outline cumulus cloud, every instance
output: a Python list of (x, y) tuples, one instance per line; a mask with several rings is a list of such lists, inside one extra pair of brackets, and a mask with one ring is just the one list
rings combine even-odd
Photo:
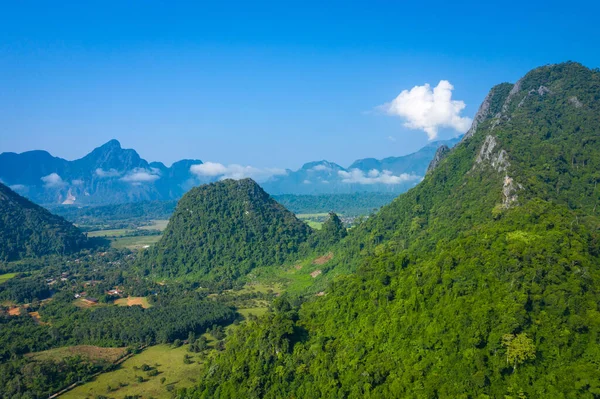
[(349, 171), (338, 171), (338, 174), (341, 178), (343, 183), (372, 184), (386, 184), (390, 185), (404, 183), (414, 181), (414, 182), (418, 181), (422, 178), (413, 174), (408, 174), (404, 173), (399, 175), (393, 175), (391, 171), (387, 170), (380, 171), (373, 169), (366, 173), (358, 169), (352, 169)]
[(84, 183), (84, 181), (80, 179), (75, 179), (70, 182), (74, 185), (83, 185)]
[(120, 179), (121, 181), (129, 182), (135, 184), (146, 183), (150, 183), (160, 178), (160, 173), (159, 175), (158, 169), (153, 168), (149, 170), (141, 168), (135, 168), (127, 173), (127, 174)]
[(405, 121), (404, 126), (411, 129), (422, 130), (427, 133), (429, 140), (434, 140), (437, 136), (439, 128), (450, 128), (462, 133), (468, 130), (472, 122), (470, 118), (460, 115), (466, 106), (463, 101), (452, 100), (453, 85), (448, 80), (441, 80), (433, 90), (430, 85), (416, 86), (409, 90), (403, 90), (393, 101), (377, 107), (388, 115), (402, 117)]
[(41, 178), (41, 179), (44, 183), (44, 186), (48, 188), (56, 188), (61, 187), (65, 185), (65, 183), (60, 176), (56, 173), (52, 173), (48, 175)]
[(100, 177), (101, 178), (107, 178), (120, 176), (120, 172), (114, 169), (106, 170), (106, 171), (98, 167), (95, 171), (96, 176)]
[(212, 177), (220, 179), (233, 179), (237, 180), (245, 178), (251, 178), (259, 182), (265, 181), (271, 177), (278, 175), (284, 175), (287, 173), (284, 169), (270, 168), (258, 168), (250, 166), (244, 166), (236, 164), (225, 165), (218, 163), (210, 162), (206, 162), (199, 165), (192, 165), (189, 171), (197, 176), (208, 177)]

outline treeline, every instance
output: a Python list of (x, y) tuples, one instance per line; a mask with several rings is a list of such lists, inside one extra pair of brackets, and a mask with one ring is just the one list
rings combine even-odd
[(38, 399), (47, 398), (52, 394), (76, 382), (86, 381), (92, 375), (97, 372), (110, 370), (114, 366), (104, 361), (93, 362), (78, 356), (74, 356), (55, 361), (46, 360), (32, 361), (22, 358), (16, 359), (0, 364), (0, 399)]
[(289, 194), (272, 196), (274, 199), (291, 211), (296, 214), (312, 214), (334, 212), (348, 217), (359, 216), (367, 216), (376, 212), (383, 206), (388, 204), (399, 195), (391, 193), (367, 192), (357, 192), (359, 193), (345, 194), (315, 195), (293, 195)]
[(114, 229), (138, 227), (149, 221), (159, 219), (169, 219), (176, 207), (178, 201), (146, 201), (142, 202), (97, 206), (82, 207), (80, 208), (73, 206), (58, 206), (50, 208), (53, 212), (78, 225), (85, 226), (89, 228), (100, 227), (105, 229), (109, 227)]
[(140, 306), (123, 307), (117, 306), (100, 306), (88, 309), (81, 309), (71, 305), (72, 299), (70, 293), (59, 293), (49, 302), (38, 309), (43, 322), (48, 324), (36, 324), (29, 315), (15, 316), (1, 315), (0, 320), (2, 327), (0, 331), (0, 361), (4, 361), (12, 357), (60, 346), (87, 344), (99, 346), (137, 346), (145, 344), (170, 343), (177, 339), (185, 340), (190, 332), (202, 333), (209, 327), (216, 325), (225, 325), (233, 322), (236, 317), (235, 311), (226, 305), (205, 299), (200, 294), (189, 294), (180, 298), (162, 298), (155, 302), (152, 307), (145, 309)]

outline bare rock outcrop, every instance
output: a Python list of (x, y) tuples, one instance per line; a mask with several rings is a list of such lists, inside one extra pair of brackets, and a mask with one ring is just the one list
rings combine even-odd
[(507, 152), (503, 149), (499, 148), (495, 137), (491, 135), (488, 135), (485, 140), (479, 152), (474, 166), (489, 164), (495, 170), (499, 172), (506, 171), (510, 164)]
[(434, 170), (439, 164), (442, 160), (446, 158), (449, 153), (451, 152), (450, 148), (446, 145), (441, 145), (436, 151), (436, 152), (432, 160), (428, 166), (426, 173), (427, 174), (428, 174)]

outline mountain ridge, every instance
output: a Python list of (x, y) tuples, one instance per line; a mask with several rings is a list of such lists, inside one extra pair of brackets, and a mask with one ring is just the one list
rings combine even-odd
[(600, 360), (599, 263), (600, 258), (597, 171), (600, 166), (600, 73), (573, 62), (536, 68), (508, 90), (495, 91), (488, 99), (488, 109), (501, 106), (502, 112), (489, 112), (478, 121), (471, 135), (458, 144), (418, 186), (405, 193), (349, 233), (340, 244), (331, 248), (335, 255), (319, 277), (334, 280), (316, 296), (309, 296), (298, 310), (276, 305), (275, 312), (236, 331), (225, 349), (203, 372), (197, 387), (186, 395), (193, 398), (264, 397), (296, 396), (301, 397), (482, 397), (568, 397), (595, 398), (600, 391)]
[[(160, 162), (149, 162), (139, 156), (135, 150), (122, 148), (118, 140), (112, 139), (81, 158), (71, 161), (56, 157), (45, 151), (37, 150), (24, 152), (20, 154), (7, 152), (0, 154), (0, 180), (21, 194), (40, 204), (89, 205), (100, 205), (144, 201), (179, 199), (186, 191), (195, 186), (215, 181), (227, 176), (200, 176), (191, 172), (190, 167), (204, 163), (197, 159), (184, 159), (175, 162), (169, 167)], [(401, 193), (414, 186), (425, 173), (427, 165), (433, 156), (437, 147), (443, 144), (454, 145), (458, 139), (430, 143), (417, 152), (399, 157), (389, 157), (379, 160), (372, 158), (358, 159), (347, 168), (326, 160), (307, 162), (296, 171), (287, 170), (285, 174), (271, 177), (261, 184), (272, 195), (285, 194), (346, 194), (363, 191)]]
[(0, 261), (12, 261), (34, 256), (36, 257), (51, 254), (68, 254), (82, 249), (87, 243), (87, 238), (73, 225), (61, 217), (53, 214), (16, 193), (0, 182)]

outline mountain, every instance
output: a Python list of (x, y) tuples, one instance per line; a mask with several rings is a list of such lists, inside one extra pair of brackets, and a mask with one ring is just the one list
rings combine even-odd
[(361, 159), (354, 162), (348, 169), (358, 169), (367, 172), (371, 170), (389, 170), (395, 175), (407, 174), (411, 175), (424, 176), (428, 166), (438, 149), (443, 146), (451, 148), (461, 140), (462, 136), (451, 139), (432, 142), (414, 153), (399, 157), (390, 157), (379, 160), (372, 158)]
[(141, 264), (148, 272), (158, 276), (175, 277), (197, 277), (203, 281), (216, 282), (227, 285), (239, 277), (246, 274), (255, 267), (279, 265), (294, 255), (311, 234), (311, 229), (268, 195), (262, 188), (251, 179), (233, 180), (229, 179), (193, 188), (181, 198), (160, 241), (142, 254)]
[(247, 397), (444, 398), (448, 397), (491, 398), (596, 398), (600, 393), (600, 243), (598, 210), (600, 170), (600, 72), (573, 62), (536, 68), (514, 84), (495, 86), (482, 104), (470, 131), (425, 177), (423, 181), (349, 233), (341, 243), (332, 247), (332, 266), (320, 278), (339, 276), (323, 292), (305, 301), (299, 310), (292, 309), (284, 297), (274, 304), (274, 312), (240, 327), (228, 341), (226, 351), (217, 356), (204, 371), (197, 388), (187, 392), (185, 397)]
[(12, 261), (27, 257), (32, 257), (50, 254), (66, 254), (74, 252), (82, 248), (86, 243), (87, 239), (76, 227), (62, 218), (52, 214), (48, 211), (24, 198), (0, 183), (0, 261)]
[(266, 191), (274, 195), (291, 194), (300, 195), (345, 194), (360, 192), (373, 192), (402, 193), (415, 186), (425, 174), (428, 166), (440, 146), (446, 146), (451, 147), (461, 140), (458, 138), (449, 140), (432, 142), (415, 153), (399, 157), (391, 157), (380, 160), (372, 158), (358, 159), (347, 168), (325, 160), (321, 161), (306, 163), (297, 171), (288, 170), (286, 175), (277, 176), (262, 184)]
[[(200, 160), (188, 159), (175, 162), (169, 168), (159, 162), (149, 162), (143, 159), (132, 149), (123, 149), (117, 140), (111, 140), (80, 159), (69, 161), (55, 157), (44, 151), (31, 151), (20, 154), (6, 152), (0, 154), (0, 181), (37, 203), (47, 205), (63, 204), (80, 206), (112, 204), (145, 201), (176, 200), (194, 186), (219, 180), (224, 176), (201, 177), (190, 172), (191, 166), (203, 164)], [(273, 195), (290, 194), (314, 195), (321, 194), (349, 194), (359, 192), (401, 193), (412, 187), (420, 181), (437, 148), (445, 144), (451, 147), (458, 139), (431, 143), (415, 153), (400, 157), (394, 157), (378, 160), (370, 158), (356, 161), (347, 169), (337, 164), (326, 161), (308, 162), (297, 171), (287, 170), (287, 174), (275, 176), (262, 183), (266, 191)]]
[(0, 153), (0, 180), (23, 195), (40, 204), (73, 204), (80, 205), (121, 203), (141, 201), (179, 199), (190, 187), (203, 182), (190, 173), (191, 165), (203, 164), (201, 160), (186, 160), (174, 163), (169, 169), (161, 163), (149, 163), (140, 157), (135, 150), (122, 148), (118, 140), (111, 140), (80, 159), (69, 161), (52, 156), (44, 151), (31, 151), (20, 154), (10, 153)]

